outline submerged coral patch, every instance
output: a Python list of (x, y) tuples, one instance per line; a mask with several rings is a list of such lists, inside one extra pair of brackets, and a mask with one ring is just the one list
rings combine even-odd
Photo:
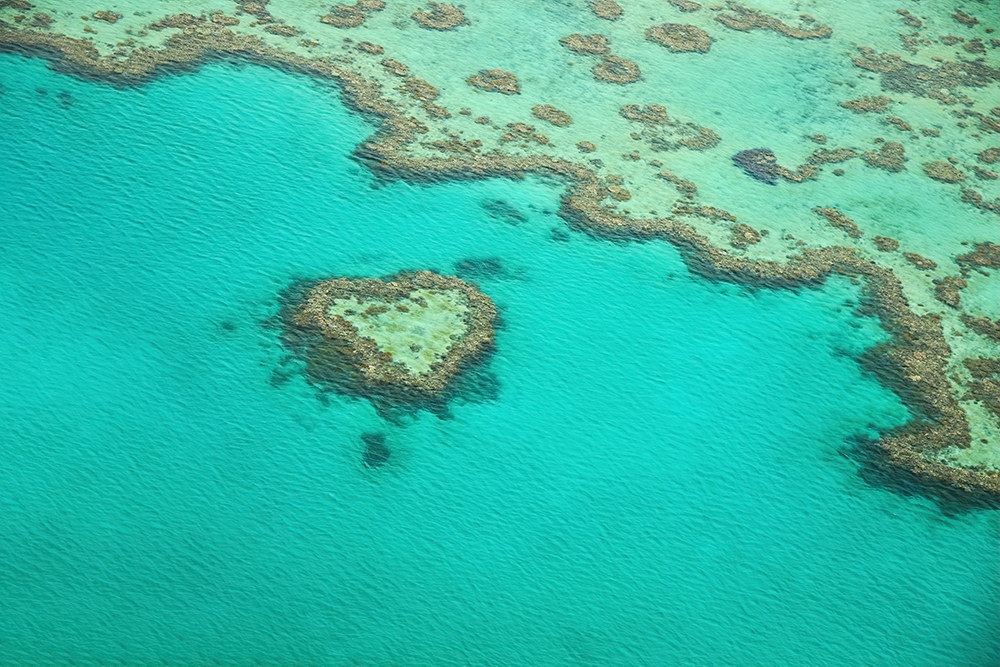
[(469, 77), (465, 80), (469, 85), (483, 90), (489, 92), (498, 92), (509, 95), (519, 94), (521, 89), (518, 81), (516, 77), (513, 73), (500, 69), (491, 69), (487, 70), (481, 70), (475, 75)]
[(395, 387), (427, 394), (440, 393), (469, 359), (486, 350), (493, 344), (493, 324), (497, 313), (492, 301), (472, 285), (456, 277), (421, 271), (399, 274), (382, 279), (338, 278), (321, 281), (306, 292), (294, 317), (295, 326), (317, 334), (333, 344), (334, 353), (343, 355), (348, 365), (366, 385), (374, 389)]
[(648, 28), (645, 32), (646, 39), (659, 44), (674, 52), (692, 52), (707, 53), (711, 46), (711, 38), (707, 32), (697, 26), (674, 23), (667, 23)]
[(621, 6), (614, 0), (591, 0), (590, 4), (590, 8), (594, 15), (606, 20), (616, 20), (622, 16), (624, 12)]
[(607, 55), (593, 68), (594, 78), (598, 80), (621, 85), (635, 82), (639, 80), (641, 73), (638, 65), (633, 61), (614, 55)]
[(460, 8), (450, 4), (433, 2), (428, 4), (429, 11), (419, 10), (412, 14), (411, 18), (423, 28), (428, 29), (442, 31), (450, 30), (467, 23), (466, 16)]
[(576, 53), (588, 55), (604, 55), (610, 53), (609, 40), (604, 35), (596, 34), (583, 35), (578, 33), (576, 33), (560, 38), (559, 42), (568, 49)]
[(773, 16), (730, 2), (728, 6), (730, 13), (721, 14), (716, 17), (717, 21), (732, 29), (746, 32), (756, 29), (770, 30), (795, 39), (802, 39), (829, 38), (832, 34), (832, 30), (829, 26), (820, 25), (810, 28), (797, 28), (790, 26)]

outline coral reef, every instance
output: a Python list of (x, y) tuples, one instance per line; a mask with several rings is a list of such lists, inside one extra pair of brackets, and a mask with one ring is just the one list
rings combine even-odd
[(947, 183), (959, 183), (967, 178), (966, 174), (947, 161), (934, 161), (923, 165), (924, 172), (932, 179)]
[(749, 245), (755, 244), (760, 242), (762, 238), (760, 232), (749, 225), (742, 223), (733, 226), (730, 244), (737, 248), (745, 248)]
[(417, 10), (410, 17), (419, 24), (422, 28), (443, 31), (450, 30), (467, 23), (467, 19), (460, 8), (450, 4), (433, 2), (428, 4), (430, 11)]
[(601, 81), (622, 85), (638, 81), (641, 75), (638, 65), (633, 61), (614, 55), (606, 55), (602, 59), (593, 69), (594, 78)]
[(472, 285), (456, 277), (424, 271), (397, 274), (383, 279), (337, 278), (318, 282), (305, 292), (294, 316), (294, 326), (306, 333), (320, 336), (333, 345), (324, 349), (343, 358), (332, 362), (314, 359), (309, 362), (348, 367), (355, 378), (375, 392), (394, 388), (418, 394), (439, 394), (469, 361), (492, 347), (497, 311), (492, 302)]
[(902, 20), (907, 26), (919, 29), (923, 26), (922, 21), (906, 9), (897, 9), (897, 14), (899, 14)]
[(436, 99), (440, 94), (437, 88), (436, 88), (423, 79), (411, 76), (404, 79), (399, 89), (415, 99), (425, 102), (430, 102)]
[(621, 107), (620, 114), (627, 119), (649, 125), (658, 125), (668, 121), (668, 114), (666, 109), (663, 105), (654, 104), (648, 105), (643, 108), (636, 104), (631, 104)]
[(908, 252), (904, 252), (903, 257), (909, 262), (919, 269), (929, 271), (937, 268), (937, 263), (930, 259), (922, 256), (916, 253)]
[(979, 209), (1000, 214), (1000, 197), (991, 202), (985, 199), (982, 194), (970, 188), (962, 190), (961, 200)]
[(692, 198), (697, 191), (697, 185), (691, 181), (681, 178), (669, 171), (664, 170), (659, 172), (658, 176), (673, 184), (680, 194), (686, 198)]
[(605, 55), (610, 53), (609, 40), (604, 35), (596, 34), (583, 35), (578, 33), (576, 33), (560, 38), (559, 42), (568, 49), (576, 53), (587, 55)]
[(814, 179), (818, 174), (818, 169), (810, 164), (800, 165), (794, 172), (778, 164), (775, 156), (771, 150), (766, 148), (756, 148), (741, 151), (734, 155), (732, 159), (735, 165), (743, 169), (747, 174), (756, 179), (773, 185), (777, 184), (778, 178), (793, 182), (800, 182)]
[(876, 235), (871, 239), (879, 251), (886, 252), (894, 251), (899, 248), (899, 244), (898, 240), (888, 237)]
[(711, 38), (707, 32), (695, 26), (673, 23), (667, 23), (650, 27), (645, 32), (645, 38), (661, 45), (674, 52), (692, 52), (707, 53), (711, 46)]
[(860, 238), (863, 234), (854, 221), (836, 208), (828, 207), (818, 207), (813, 209), (813, 212), (828, 220), (830, 225), (843, 231), (848, 234), (851, 238)]
[(667, 0), (671, 5), (683, 12), (694, 12), (700, 10), (702, 5), (691, 0)]
[(300, 31), (294, 27), (281, 24), (272, 24), (264, 27), (265, 32), (276, 35), (286, 37), (293, 37), (299, 35)]
[(407, 77), (410, 72), (410, 68), (406, 65), (394, 59), (386, 59), (381, 61), (381, 65), (388, 71), (396, 76)]
[(116, 23), (119, 19), (123, 18), (121, 13), (109, 11), (98, 11), (93, 13), (93, 18), (112, 24)]
[(901, 118), (894, 116), (887, 116), (883, 119), (886, 123), (891, 125), (904, 132), (909, 132), (913, 129), (911, 124)]
[(765, 147), (740, 151), (732, 157), (735, 165), (743, 169), (747, 174), (756, 179), (773, 185), (777, 183), (779, 177), (777, 160), (773, 152)]
[(891, 172), (899, 172), (905, 169), (905, 150), (902, 144), (895, 142), (885, 142), (881, 147), (878, 152), (867, 151), (862, 154), (862, 158), (869, 166), (882, 169)]
[(520, 85), (516, 77), (513, 73), (500, 69), (491, 69), (489, 70), (481, 70), (475, 75), (468, 77), (465, 82), (472, 86), (476, 87), (488, 92), (498, 92), (508, 95), (520, 94)]
[(955, 309), (959, 308), (961, 296), (960, 291), (968, 286), (967, 280), (957, 276), (946, 276), (946, 277), (934, 280), (935, 288), (935, 297), (941, 302)]
[(873, 97), (864, 97), (840, 103), (840, 106), (848, 109), (856, 113), (868, 113), (872, 112), (879, 113), (885, 112), (893, 101), (885, 96), (880, 95)]
[(352, 28), (357, 27), (363, 24), (367, 17), (365, 13), (356, 6), (351, 6), (338, 4), (333, 6), (328, 14), (321, 16), (319, 20), (323, 23), (338, 28)]
[(975, 269), (1000, 269), (1000, 244), (989, 242), (984, 242), (975, 244), (975, 249), (971, 252), (956, 257), (956, 262), (961, 268), (964, 275)]
[(858, 156), (856, 150), (845, 148), (837, 148), (835, 149), (819, 149), (813, 152), (807, 159), (810, 164), (842, 163)]
[(977, 333), (990, 339), (1000, 344), (1000, 320), (995, 321), (985, 317), (972, 317), (963, 313), (961, 317), (963, 324)]
[(593, 14), (603, 19), (613, 21), (619, 19), (623, 14), (623, 10), (619, 4), (614, 0), (591, 0), (590, 4), (590, 8)]
[(985, 164), (992, 164), (1000, 160), (1000, 147), (992, 147), (976, 154), (977, 160)]
[(814, 28), (796, 28), (789, 26), (775, 17), (745, 7), (729, 1), (727, 8), (732, 13), (726, 13), (716, 16), (715, 20), (732, 29), (746, 32), (756, 29), (770, 30), (792, 38), (799, 39), (829, 38), (832, 34), (832, 28), (821, 25)]
[[(369, 13), (382, 11), (385, 6), (384, 0), (358, 0), (354, 5), (348, 5), (338, 4), (333, 6), (328, 14), (320, 17), (320, 22), (339, 28), (350, 28), (357, 27), (364, 23)], [(260, 17), (261, 11), (247, 11)], [(244, 3), (244, 11), (246, 11), (246, 5)]]
[[(955, 104), (958, 100), (954, 95), (960, 95), (960, 89), (966, 87), (983, 88), (997, 81), (1000, 76), (1000, 70), (991, 67), (982, 59), (970, 61), (946, 61), (942, 59), (936, 67), (910, 62), (895, 54), (885, 53), (879, 54), (871, 47), (861, 46), (857, 48), (861, 55), (852, 59), (853, 64), (858, 68), (881, 74), (881, 86), (884, 91), (908, 93), (920, 97), (934, 99), (943, 104)], [(988, 127), (992, 127), (990, 119), (972, 112), (974, 116)]]
[[(890, 338), (863, 355), (862, 362), (881, 382), (898, 394), (915, 415), (907, 425), (884, 434), (873, 446), (882, 460), (929, 485), (942, 483), (971, 494), (1000, 495), (1000, 475), (996, 471), (948, 464), (937, 455), (946, 448), (970, 446), (969, 424), (962, 406), (964, 380), (951, 380), (949, 374), (957, 362), (945, 337), (945, 322), (939, 314), (913, 312), (893, 269), (879, 265), (853, 249), (842, 247), (804, 248), (788, 261), (752, 260), (714, 245), (693, 227), (673, 217), (635, 217), (608, 207), (608, 185), (589, 165), (546, 155), (513, 156), (499, 152), (458, 152), (422, 158), (410, 150), (429, 129), (386, 95), (391, 91), (351, 69), (349, 60), (308, 57), (273, 47), (258, 37), (236, 34), (214, 20), (199, 19), (167, 38), (161, 47), (137, 47), (115, 56), (103, 56), (92, 43), (47, 30), (0, 24), (0, 46), (50, 58), (60, 70), (122, 86), (141, 84), (161, 72), (196, 67), (210, 57), (235, 57), (339, 83), (349, 106), (380, 121), (380, 129), (358, 146), (355, 157), (385, 178), (423, 179), (517, 177), (527, 174), (551, 175), (568, 183), (559, 213), (570, 226), (602, 238), (665, 241), (677, 246), (692, 270), (709, 279), (773, 288), (820, 284), (830, 275), (845, 275), (859, 280), (863, 291), (862, 313), (877, 318)], [(955, 63), (917, 70), (892, 58), (862, 53), (862, 68), (882, 73), (882, 86), (911, 84), (917, 73), (943, 71), (944, 89), (949, 85), (976, 86), (988, 78), (984, 63)], [(961, 197), (973, 206), (1000, 212), (999, 204), (968, 188)], [(991, 249), (979, 247), (961, 266), (991, 266)], [(358, 367), (343, 363), (332, 367), (372, 388)], [(262, 3), (242, 2), (240, 10), (259, 17), (268, 15)], [(687, 206), (690, 215), (714, 215), (709, 207)], [(977, 113), (968, 116), (988, 129), (990, 117)], [(914, 88), (932, 98), (932, 83)], [(935, 264), (922, 258), (922, 270), (932, 270)], [(385, 313), (371, 313), (368, 318), (378, 318)], [(329, 346), (316, 348), (331, 354)]]
[(565, 112), (559, 110), (551, 105), (545, 104), (535, 105), (532, 109), (532, 114), (539, 119), (544, 120), (556, 126), (568, 126), (573, 123), (571, 116)]

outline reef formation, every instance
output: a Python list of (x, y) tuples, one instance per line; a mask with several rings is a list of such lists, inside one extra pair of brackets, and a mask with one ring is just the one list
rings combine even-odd
[(314, 346), (311, 355), (335, 355), (338, 360), (308, 359), (308, 363), (347, 368), (367, 392), (375, 394), (390, 392), (426, 397), (440, 394), (466, 365), (493, 349), (497, 311), (491, 300), (471, 284), (458, 278), (427, 271), (401, 273), (381, 279), (355, 278), (335, 278), (321, 281), (304, 291), (291, 323), (301, 331), (322, 337), (330, 345)]
[[(835, 6), (821, 20), (802, 14), (676, 0), (653, 12), (610, 1), (578, 3), (578, 17), (545, 47), (553, 58), (528, 67), (492, 54), (487, 61), (467, 41), (490, 28), (484, 10), (459, 7), (463, 19), (440, 3), (395, 13), (380, 0), (334, 6), (323, 16), (282, 15), (288, 4), (260, 1), (181, 0), (170, 17), (124, 11), (113, 2), (96, 9), (74, 0), (45, 5), (20, 0), (0, 4), (0, 49), (47, 58), (60, 71), (121, 86), (140, 85), (161, 74), (190, 70), (211, 59), (239, 59), (337, 83), (347, 104), (379, 126), (356, 150), (355, 157), (383, 178), (421, 181), (542, 175), (566, 184), (559, 214), (576, 230), (619, 241), (663, 241), (678, 247), (692, 271), (710, 279), (771, 288), (813, 287), (838, 274), (859, 282), (864, 300), (858, 314), (876, 317), (889, 338), (860, 358), (862, 365), (899, 396), (913, 414), (909, 424), (882, 434), (873, 447), (888, 469), (911, 475), (930, 493), (944, 485), (970, 495), (1000, 496), (1000, 425), (996, 412), (997, 313), (990, 311), (1000, 266), (995, 258), (996, 218), (1000, 211), (995, 164), (1000, 160), (996, 18), (925, 11), (919, 15), (872, 10), (869, 20), (895, 26), (906, 57), (869, 47)], [(825, 48), (828, 64), (838, 59), (858, 78), (823, 110), (854, 128), (850, 137), (817, 127), (796, 130), (802, 145), (755, 138), (749, 145), (772, 145), (731, 154), (720, 146), (727, 130), (702, 126), (712, 111), (677, 93), (664, 101), (656, 68), (661, 61), (711, 63), (725, 41), (743, 48), (754, 39), (774, 39), (794, 49)], [(941, 225), (933, 241), (853, 204), (870, 180), (935, 188), (967, 214), (962, 225)], [(702, 199), (718, 185), (696, 165), (726, 162), (717, 173), (737, 174), (733, 162), (774, 194), (792, 185), (802, 203), (775, 224), (736, 199), (711, 205)], [(368, 344), (359, 344), (372, 369), (351, 363), (338, 365), (366, 386), (398, 386), (416, 395), (440, 392), (449, 379), (430, 369), (426, 386), (403, 348), (388, 361)], [(423, 54), (430, 38), (455, 75), (428, 68)], [(360, 330), (364, 322), (344, 309), (330, 334)], [(328, 312), (301, 324), (317, 334), (335, 318)], [(818, 190), (833, 165), (840, 198)], [(672, 43), (697, 55), (673, 56), (646, 32)], [(560, 96), (552, 83), (565, 80), (587, 93)], [(679, 11), (695, 30), (656, 31), (656, 26), (675, 26)], [(533, 117), (551, 125), (551, 137), (535, 130)], [(775, 152), (787, 159), (806, 163), (793, 169), (781, 166)]]

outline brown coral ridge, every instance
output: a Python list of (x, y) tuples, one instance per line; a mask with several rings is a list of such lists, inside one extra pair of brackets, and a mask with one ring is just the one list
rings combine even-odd
[(670, 4), (682, 12), (688, 13), (700, 10), (702, 6), (698, 3), (691, 0), (668, 0), (669, 4)]
[(481, 70), (475, 75), (471, 76), (466, 79), (466, 83), (471, 86), (481, 89), (488, 92), (499, 92), (503, 94), (510, 95), (519, 94), (521, 89), (518, 80), (514, 74), (501, 69), (491, 69), (489, 70)]
[(411, 15), (412, 19), (425, 29), (443, 31), (451, 30), (467, 23), (466, 16), (460, 8), (450, 4), (430, 2), (428, 6), (430, 11), (418, 10)]
[(666, 108), (658, 104), (652, 104), (642, 107), (636, 104), (628, 104), (620, 108), (620, 115), (629, 120), (646, 125), (641, 134), (634, 134), (633, 138), (644, 138), (653, 150), (662, 151), (670, 151), (682, 148), (699, 151), (710, 149), (717, 145), (721, 139), (712, 129), (692, 123), (669, 119)]
[(890, 237), (880, 236), (874, 236), (872, 239), (878, 250), (882, 252), (889, 252), (897, 250), (899, 247), (899, 241)]
[(119, 19), (123, 18), (121, 13), (109, 11), (98, 11), (93, 14), (93, 18), (112, 24), (116, 23)]
[(590, 8), (593, 14), (600, 18), (611, 21), (618, 20), (623, 14), (623, 10), (619, 4), (614, 0), (591, 0), (590, 4)]
[(968, 275), (970, 271), (974, 270), (995, 269), (1000, 269), (1000, 245), (993, 242), (976, 243), (974, 251), (956, 257), (956, 262), (961, 268), (963, 275)]
[(1000, 358), (976, 358), (974, 359), (967, 359), (963, 362), (973, 378), (970, 388), (971, 395), (1000, 419)]
[(930, 259), (913, 252), (904, 252), (902, 257), (919, 269), (927, 271), (934, 270), (938, 267), (937, 263)]
[(594, 79), (602, 81), (622, 85), (638, 81), (641, 76), (640, 68), (634, 61), (613, 55), (606, 55), (593, 69)]
[(947, 161), (936, 161), (924, 164), (923, 168), (926, 175), (935, 180), (947, 183), (958, 183), (966, 179), (967, 175)]
[(965, 326), (979, 334), (992, 340), (997, 343), (1000, 343), (1000, 320), (992, 320), (986, 317), (973, 317), (963, 312), (961, 319)]
[(636, 104), (631, 104), (620, 107), (620, 115), (629, 120), (652, 126), (662, 124), (668, 121), (668, 115), (667, 110), (664, 106), (657, 104), (652, 104), (642, 107)]
[(791, 27), (773, 16), (740, 5), (730, 1), (726, 6), (731, 13), (716, 15), (715, 20), (732, 29), (747, 32), (756, 29), (770, 30), (794, 39), (821, 39), (828, 38), (833, 34), (830, 27), (821, 25), (811, 29)]
[(905, 169), (905, 148), (901, 143), (895, 142), (885, 142), (878, 152), (864, 152), (861, 157), (869, 167), (878, 168), (894, 173), (899, 172)]
[(839, 106), (846, 108), (856, 113), (871, 113), (869, 112), (881, 113), (886, 111), (892, 102), (890, 98), (881, 95), (873, 97), (863, 97), (839, 103)]
[(749, 225), (742, 223), (733, 226), (730, 244), (737, 248), (743, 249), (749, 246), (760, 242), (762, 238), (760, 232)]
[(992, 201), (986, 200), (980, 192), (970, 188), (962, 190), (961, 200), (981, 210), (996, 213), (1000, 216), (1000, 197)]
[(563, 127), (568, 126), (572, 124), (572, 117), (567, 113), (558, 109), (551, 105), (545, 104), (539, 104), (532, 107), (532, 114), (539, 119), (544, 120), (553, 125)]
[(896, 9), (897, 13), (901, 18), (902, 21), (908, 26), (919, 29), (923, 26), (922, 21), (906, 9)]
[(851, 238), (861, 238), (863, 234), (854, 221), (842, 212), (835, 208), (829, 207), (815, 207), (813, 212), (826, 219), (830, 225), (843, 231), (848, 234)]
[(961, 297), (960, 291), (968, 286), (967, 280), (957, 276), (946, 276), (946, 277), (934, 280), (935, 288), (935, 295), (936, 299), (952, 308), (959, 309)]
[(834, 149), (819, 149), (813, 152), (807, 159), (809, 163), (817, 165), (831, 163), (841, 163), (857, 157), (857, 151), (847, 148), (836, 148)]
[(792, 182), (801, 182), (817, 178), (819, 171), (815, 166), (808, 164), (801, 165), (794, 171), (788, 169), (777, 163), (776, 157), (770, 149), (764, 148), (742, 150), (732, 157), (735, 165), (741, 168), (750, 176), (755, 179), (775, 186), (780, 178)]
[[(935, 67), (909, 62), (895, 54), (887, 53), (880, 54), (870, 47), (860, 46), (860, 55), (851, 59), (856, 67), (881, 74), (881, 86), (883, 90), (893, 92), (905, 92), (920, 97), (935, 99), (944, 104), (955, 104), (959, 100), (943, 91), (948, 90), (955, 92), (962, 87), (973, 87), (982, 88), (1000, 80), (1000, 68), (990, 68), (983, 58), (971, 61), (943, 61)], [(975, 117), (980, 117), (974, 112)]]
[(583, 35), (578, 33), (574, 33), (559, 39), (560, 44), (566, 48), (576, 53), (586, 55), (605, 55), (610, 53), (609, 41), (606, 36), (599, 34), (595, 34)]
[(385, 6), (384, 0), (357, 0), (354, 5), (337, 4), (332, 7), (329, 13), (320, 17), (320, 22), (339, 28), (350, 28), (357, 27), (363, 24), (370, 13), (382, 11)]
[[(322, 336), (340, 354), (344, 356), (356, 378), (376, 393), (387, 387), (406, 390), (417, 395), (435, 395), (441, 393), (469, 361), (479, 357), (494, 345), (497, 310), (492, 301), (472, 284), (455, 277), (426, 271), (400, 273), (380, 279), (350, 278), (337, 278), (321, 281), (306, 291), (294, 318), (295, 325), (304, 331)], [(373, 340), (360, 335), (357, 328), (343, 317), (328, 315), (329, 307), (338, 299), (377, 299), (391, 306), (402, 305), (408, 307), (410, 296), (415, 290), (446, 290), (462, 293), (467, 300), (468, 309), (465, 316), (466, 334), (451, 344), (443, 357), (422, 374), (413, 374), (403, 365), (392, 360), (391, 355), (379, 349)]]
[(951, 393), (946, 374), (950, 352), (938, 315), (917, 315), (911, 310), (894, 273), (842, 247), (808, 249), (786, 263), (740, 259), (715, 246), (689, 226), (671, 218), (636, 219), (610, 210), (601, 205), (608, 193), (602, 181), (588, 166), (546, 156), (518, 157), (501, 154), (473, 155), (419, 159), (407, 155), (403, 149), (427, 129), (383, 98), (378, 87), (354, 71), (323, 59), (312, 59), (267, 46), (258, 39), (236, 35), (219, 26), (190, 28), (167, 40), (164, 49), (138, 49), (125, 60), (102, 58), (89, 42), (39, 31), (15, 31), (0, 25), (0, 48), (49, 57), (60, 70), (118, 85), (137, 85), (162, 72), (193, 66), (218, 55), (238, 55), (253, 62), (339, 82), (347, 105), (381, 120), (380, 130), (360, 144), (354, 155), (383, 177), (435, 181), (445, 178), (519, 178), (529, 173), (564, 178), (568, 184), (559, 213), (572, 226), (603, 238), (643, 241), (662, 240), (678, 246), (691, 270), (709, 279), (766, 287), (785, 288), (820, 284), (830, 275), (856, 276), (863, 281), (864, 313), (875, 315), (891, 338), (865, 354), (861, 362), (910, 406), (915, 416), (908, 424), (885, 434), (871, 447), (894, 474), (906, 474), (926, 485), (926, 493), (941, 483), (965, 493), (1000, 498), (1000, 473), (949, 466), (928, 455), (946, 446), (968, 446), (970, 438), (965, 414)]
[(710, 49), (712, 41), (709, 33), (695, 26), (675, 23), (667, 23), (650, 27), (645, 32), (645, 39), (659, 44), (674, 52), (690, 52), (707, 53)]
[(294, 27), (282, 24), (272, 24), (264, 27), (264, 31), (278, 36), (289, 37), (293, 37), (301, 34), (301, 31)]

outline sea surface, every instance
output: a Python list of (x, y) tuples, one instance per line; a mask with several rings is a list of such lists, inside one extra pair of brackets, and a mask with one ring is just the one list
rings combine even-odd
[[(535, 179), (421, 184), (382, 182), (349, 155), (374, 128), (345, 109), (334, 87), (262, 67), (219, 64), (124, 91), (55, 74), (42, 61), (0, 55), (0, 542), (0, 665), (592, 665), (981, 667), (1000, 662), (998, 512), (943, 513), (933, 501), (865, 484), (850, 453), (853, 441), (907, 421), (907, 409), (853, 361), (859, 352), (885, 338), (875, 321), (854, 315), (859, 289), (846, 280), (830, 280), (822, 289), (756, 290), (697, 279), (668, 244), (614, 244), (569, 230), (556, 214), (562, 184)], [(282, 293), (297, 280), (333, 276), (384, 276), (407, 268), (455, 272), (455, 265), (488, 267), (472, 277), (503, 312), (495, 353), (444, 416), (422, 411), (385, 418), (366, 400), (340, 397), (308, 383), (274, 324)], [(363, 466), (363, 433), (382, 432), (391, 456), (381, 468)]]

